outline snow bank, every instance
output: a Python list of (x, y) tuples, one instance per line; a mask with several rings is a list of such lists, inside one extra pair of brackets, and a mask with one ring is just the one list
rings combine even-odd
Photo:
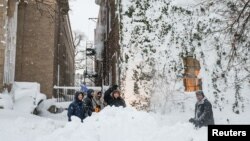
[[(132, 108), (123, 108), (107, 107), (99, 113), (94, 113), (92, 117), (85, 118), (84, 123), (81, 123), (79, 118), (75, 117), (72, 118), (73, 122), (67, 122), (66, 112), (65, 112), (59, 116), (66, 118), (64, 120), (60, 119), (58, 120), (59, 117), (54, 116), (49, 118), (44, 118), (15, 111), (5, 110), (0, 110), (0, 127), (5, 127), (0, 129), (0, 136), (2, 140), (11, 141), (16, 141), (17, 139), (20, 141), (73, 141), (81, 140), (86, 141), (150, 141), (162, 141), (166, 140), (173, 141), (207, 141), (207, 128), (195, 129), (192, 124), (188, 123), (188, 119), (194, 115), (194, 111), (190, 112), (174, 112), (164, 115), (139, 111)], [(240, 115), (233, 114), (232, 111), (227, 113), (227, 117), (215, 109), (215, 123), (228, 124), (226, 118), (230, 116), (230, 124), (243, 124), (250, 123), (250, 113), (244, 113)]]
[(15, 111), (11, 110), (0, 110), (0, 137), (2, 141), (30, 141), (37, 140), (35, 139), (42, 137), (40, 136), (45, 136), (58, 129), (59, 128), (63, 127), (64, 124), (60, 122), (49, 119), (47, 119), (36, 116), (22, 112)]
[(73, 121), (69, 123), (66, 121), (62, 122), (19, 113), (14, 113), (6, 110), (0, 111), (0, 126), (6, 128), (0, 128), (0, 136), (2, 140), (15, 141), (18, 139), (20, 141), (55, 141), (53, 140), (62, 141), (75, 141), (80, 139), (86, 141), (125, 141), (162, 141), (167, 139), (177, 141), (205, 141), (207, 137), (207, 129), (203, 128), (198, 130), (194, 129), (193, 125), (187, 122), (186, 116), (177, 115), (166, 117), (162, 117), (153, 113), (139, 112), (131, 108), (120, 108), (108, 107), (99, 113), (95, 114), (91, 117), (84, 120), (82, 124), (79, 119), (73, 117)]
[(0, 107), (1, 107), (5, 109), (12, 109), (13, 107), (13, 102), (11, 96), (9, 94), (5, 93), (1, 94), (0, 92)]
[(12, 92), (11, 92), (14, 97), (14, 110), (21, 111), (27, 113), (32, 113), (37, 106), (41, 100), (45, 100), (46, 98), (46, 96), (44, 94), (40, 93), (40, 84), (31, 82), (15, 82), (13, 85), (13, 87)]

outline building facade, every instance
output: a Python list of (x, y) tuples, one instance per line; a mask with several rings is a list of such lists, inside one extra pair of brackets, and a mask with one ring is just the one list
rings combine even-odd
[[(11, 28), (9, 28), (0, 30), (1, 41), (0, 50), (1, 48), (0, 57), (0, 82), (5, 82), (0, 84), (2, 89), (4, 83), (7, 84), (16, 81), (20, 81), (37, 82), (41, 84), (41, 92), (46, 94), (49, 99), (54, 96), (53, 86), (55, 85), (66, 86), (74, 86), (74, 75), (75, 71), (74, 60), (74, 49), (72, 33), (68, 13), (69, 9), (68, 0), (46, 0), (42, 1), (24, 0), (17, 1), (15, 0), (10, 0), (6, 3), (9, 4), (14, 3), (13, 6), (4, 7), (0, 7), (0, 11), (4, 11), (4, 10), (9, 12), (15, 4), (15, 11), (12, 18), (17, 20), (0, 20), (1, 24), (5, 24)], [(2, 18), (11, 17), (9, 14), (7, 16), (0, 13)], [(11, 29), (15, 31), (9, 31), (8, 29)], [(4, 1), (0, 1), (1, 5)]]
[(96, 80), (96, 84), (99, 85), (108, 85), (119, 84), (120, 80), (119, 58), (120, 54), (119, 37), (119, 30), (120, 26), (118, 16), (119, 18), (119, 14), (117, 13), (118, 1), (116, 0), (96, 0), (96, 4), (100, 6), (97, 24), (95, 32), (95, 46), (97, 51), (96, 70), (97, 74), (98, 72), (98, 76)]
[(54, 85), (67, 86), (74, 86), (74, 50), (72, 33), (70, 25), (68, 13), (69, 7), (67, 0), (51, 0), (49, 1), (45, 1), (45, 4), (40, 4), (41, 9), (37, 9), (37, 3), (33, 2), (19, 4), (18, 21), (18, 30), (16, 66), (16, 74), (15, 81), (35, 81), (41, 84), (41, 91), (47, 95), (50, 99), (52, 97), (54, 92), (53, 87)]

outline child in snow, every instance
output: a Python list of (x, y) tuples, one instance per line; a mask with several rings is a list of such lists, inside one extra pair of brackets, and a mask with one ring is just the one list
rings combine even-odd
[(105, 90), (104, 96), (104, 100), (106, 104), (107, 105), (111, 105), (111, 103), (112, 99), (113, 99), (111, 95), (113, 91), (117, 90), (118, 86), (119, 85), (114, 85), (111, 87), (106, 91)]
[(121, 94), (119, 90), (114, 90), (112, 94), (112, 100), (110, 102), (110, 106), (114, 106), (117, 107), (121, 106), (126, 107), (126, 104), (124, 100), (121, 96)]
[(100, 91), (98, 92), (97, 92), (95, 96), (93, 98), (93, 106), (95, 110), (95, 112), (100, 112), (100, 109), (101, 111), (104, 107), (104, 102), (102, 98), (102, 92)]
[(87, 92), (87, 96), (84, 100), (84, 106), (87, 108), (85, 109), (87, 113), (87, 116), (91, 116), (92, 114), (93, 111), (94, 113), (94, 109), (92, 101), (94, 94), (94, 90), (93, 89), (89, 89)]
[(212, 125), (214, 124), (214, 121), (212, 107), (211, 103), (208, 101), (203, 92), (204, 91), (197, 91), (196, 93), (197, 103), (195, 105), (195, 117), (190, 119), (189, 122), (193, 123), (196, 126), (194, 127), (199, 127), (199, 128), (203, 126)]
[(85, 110), (83, 102), (84, 94), (83, 92), (77, 92), (76, 91), (75, 96), (74, 102), (71, 103), (68, 108), (68, 121), (71, 121), (71, 117), (74, 116), (76, 116), (80, 118), (82, 123), (84, 121), (82, 120), (86, 117), (85, 114)]

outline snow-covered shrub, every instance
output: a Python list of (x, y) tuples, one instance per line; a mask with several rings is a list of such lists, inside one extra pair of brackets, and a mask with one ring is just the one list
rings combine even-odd
[[(228, 18), (230, 18), (230, 14), (221, 14), (222, 10), (227, 11), (231, 10), (230, 2), (235, 4), (236, 0), (224, 1), (219, 1), (198, 3), (192, 0), (183, 1), (177, 0), (128, 0), (126, 1), (121, 1), (120, 16), (121, 27), (120, 36), (120, 40), (122, 56), (122, 85), (125, 92), (126, 100), (139, 109), (146, 109), (154, 107), (159, 104), (163, 111), (167, 109), (163, 104), (168, 105), (173, 98), (175, 99), (184, 93), (183, 80), (180, 76), (184, 73), (183, 61), (183, 57), (192, 56), (201, 62), (201, 71), (199, 75), (203, 83), (203, 89), (207, 97), (213, 102), (214, 108), (221, 110), (229, 108), (236, 113), (244, 112), (245, 105), (249, 103), (248, 97), (250, 93), (249, 78), (250, 63), (249, 46), (250, 48), (249, 28), (247, 28), (240, 42), (237, 42), (238, 47), (236, 51), (232, 50), (232, 35), (228, 30), (224, 30), (228, 25)], [(180, 100), (179, 104), (184, 102)]]

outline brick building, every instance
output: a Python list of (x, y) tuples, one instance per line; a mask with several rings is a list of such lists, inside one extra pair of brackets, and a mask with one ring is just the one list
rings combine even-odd
[[(14, 81), (20, 81), (37, 82), (41, 84), (41, 92), (46, 94), (48, 98), (52, 97), (54, 92), (53, 87), (55, 85), (59, 85), (63, 86), (65, 85), (70, 86), (74, 85), (74, 75), (75, 71), (74, 60), (74, 50), (72, 33), (68, 13), (69, 9), (68, 0), (44, 0), (43, 2), (39, 1), (35, 2), (34, 0), (22, 0), (18, 3), (14, 0), (17, 5), (16, 28), (16, 42), (15, 51), (16, 55), (14, 55), (15, 59), (15, 63), (14, 69), (7, 68), (7, 70), (16, 70), (13, 74)], [(0, 82), (4, 82), (2, 75), (2, 67), (6, 68), (7, 65), (8, 67), (8, 63), (2, 64), (4, 63), (0, 63)], [(1, 57), (6, 59), (6, 52), (4, 58), (1, 51), (0, 53), (0, 60), (1, 62)], [(0, 49), (6, 49), (1, 45)]]
[(119, 30), (120, 26), (119, 22), (118, 17), (119, 16), (116, 11), (119, 4), (117, 0), (96, 0), (96, 4), (100, 6), (97, 24), (95, 32), (95, 44), (97, 52), (96, 71), (98, 73), (98, 77), (96, 80), (96, 84), (99, 85), (108, 85), (119, 84), (120, 80), (119, 58), (120, 54), (119, 37)]
[(19, 4), (18, 21), (17, 36), (18, 34), (17, 43), (16, 70), (16, 74), (15, 81), (35, 81), (41, 84), (41, 91), (46, 94), (49, 98), (53, 96), (53, 85), (61, 85), (74, 86), (74, 49), (73, 42), (72, 33), (70, 25), (68, 13), (69, 7), (67, 0), (51, 0), (49, 1), (45, 1), (45, 4), (40, 4), (41, 9), (37, 9), (37, 3), (33, 2)]

